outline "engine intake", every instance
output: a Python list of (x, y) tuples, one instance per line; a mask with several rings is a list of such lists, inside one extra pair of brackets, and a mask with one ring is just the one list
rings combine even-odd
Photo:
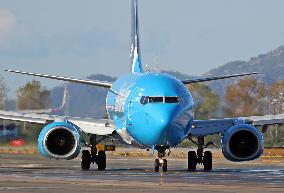
[(261, 133), (254, 127), (246, 124), (241, 124), (243, 125), (236, 125), (227, 130), (224, 135), (222, 139), (222, 148), (224, 156), (229, 160), (234, 161), (247, 161), (251, 160), (256, 159), (262, 155), (264, 147), (263, 137)]
[(79, 145), (80, 139), (79, 128), (76, 126), (68, 122), (54, 122), (44, 127), (44, 128), (41, 132), (38, 139), (38, 146), (40, 151), (43, 156), (51, 158), (60, 159), (71, 159), (76, 158), (80, 151), (80, 143)]

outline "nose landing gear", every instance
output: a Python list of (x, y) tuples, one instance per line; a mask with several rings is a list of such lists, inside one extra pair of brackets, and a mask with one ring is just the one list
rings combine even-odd
[(188, 154), (188, 171), (196, 171), (196, 168), (197, 164), (203, 164), (204, 168), (204, 171), (211, 171), (212, 169), (212, 153), (209, 151), (205, 151), (204, 153), (204, 148), (207, 148), (209, 144), (210, 145), (213, 144), (209, 142), (207, 145), (204, 145), (204, 136), (199, 136), (201, 137), (197, 137), (197, 142), (196, 142), (191, 138), (189, 138), (192, 142), (198, 146), (197, 153), (194, 151), (189, 151)]
[(166, 154), (166, 150), (169, 149), (169, 146), (164, 146), (156, 145), (155, 148), (158, 152), (158, 157), (159, 158), (155, 159), (155, 163), (154, 168), (155, 168), (155, 172), (159, 172), (160, 167), (161, 167), (163, 172), (167, 172), (167, 160), (165, 159), (164, 158)]
[(167, 172), (167, 160), (166, 159), (162, 159), (158, 158), (160, 159), (155, 159), (155, 172), (159, 172), (159, 168), (162, 167), (162, 171), (165, 172)]

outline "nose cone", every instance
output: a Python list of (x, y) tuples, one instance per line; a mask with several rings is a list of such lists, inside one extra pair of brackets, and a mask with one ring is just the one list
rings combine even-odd
[(167, 142), (167, 137), (169, 129), (172, 128), (173, 121), (175, 114), (176, 110), (176, 106), (174, 105), (167, 105), (163, 104), (163, 106), (159, 108), (156, 109), (158, 110), (152, 109), (151, 112), (147, 111), (147, 113), (142, 112), (133, 114), (131, 117), (132, 126), (129, 130), (129, 131), (134, 138), (140, 143), (144, 145), (151, 146), (159, 144), (166, 144)]
[(170, 126), (173, 119), (174, 113), (174, 109), (166, 109), (160, 112), (154, 113), (151, 118), (153, 119), (152, 122), (152, 123), (156, 125), (156, 128), (157, 132), (163, 132)]
[(153, 145), (158, 144), (167, 144), (168, 142), (168, 134), (170, 129), (174, 127), (173, 123), (174, 117), (174, 109), (167, 109), (163, 111), (162, 112), (156, 113), (152, 116), (153, 134), (153, 138), (156, 139), (152, 141)]

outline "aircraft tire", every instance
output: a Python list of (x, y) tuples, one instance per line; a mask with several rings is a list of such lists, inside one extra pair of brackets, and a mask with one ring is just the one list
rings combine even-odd
[(165, 172), (167, 172), (167, 160), (165, 159), (163, 159), (162, 171)]
[(189, 151), (188, 154), (188, 171), (196, 171), (197, 160), (197, 156), (195, 151)]
[(100, 171), (104, 171), (106, 168), (106, 156), (105, 151), (101, 150), (98, 152), (97, 159), (97, 163), (99, 172)]
[(212, 153), (209, 151), (205, 151), (204, 154), (203, 159), (204, 171), (211, 171), (212, 169)]
[(81, 164), (81, 169), (84, 170), (88, 170), (90, 169), (91, 159), (91, 155), (89, 151), (88, 150), (84, 150), (82, 151)]
[(159, 172), (160, 162), (159, 164), (159, 159), (155, 159), (155, 172)]

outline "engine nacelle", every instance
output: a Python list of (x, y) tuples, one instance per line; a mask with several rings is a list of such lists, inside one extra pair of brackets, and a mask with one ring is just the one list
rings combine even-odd
[(262, 134), (254, 127), (250, 125), (244, 124), (239, 124), (241, 125), (237, 125), (233, 126), (226, 131), (223, 136), (222, 141), (222, 150), (225, 157), (226, 158), (231, 161), (247, 161), (259, 158), (262, 155), (264, 147), (264, 143)]
[(80, 152), (80, 137), (79, 128), (75, 125), (69, 122), (54, 122), (44, 127), (39, 136), (38, 141), (38, 147), (41, 154), (45, 157), (59, 159), (66, 159), (68, 159), (67, 160), (76, 158)]

